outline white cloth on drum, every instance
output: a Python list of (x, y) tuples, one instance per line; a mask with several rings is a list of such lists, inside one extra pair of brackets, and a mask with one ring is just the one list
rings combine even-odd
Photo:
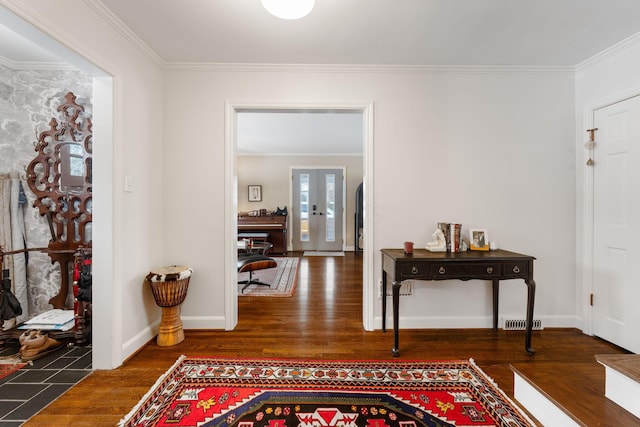
[(193, 269), (187, 266), (183, 266), (171, 265), (173, 266), (162, 267), (156, 270), (152, 271), (147, 275), (146, 279), (153, 282), (157, 282), (174, 281), (183, 280), (190, 277), (193, 273)]

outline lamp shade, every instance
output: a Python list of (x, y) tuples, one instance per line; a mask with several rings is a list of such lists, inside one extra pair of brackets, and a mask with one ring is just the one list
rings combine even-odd
[(315, 0), (261, 0), (263, 6), (268, 12), (277, 17), (290, 20), (302, 18), (303, 17), (310, 13), (314, 6)]

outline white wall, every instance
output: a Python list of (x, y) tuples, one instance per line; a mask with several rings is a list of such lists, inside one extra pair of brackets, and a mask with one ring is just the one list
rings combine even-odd
[(640, 95), (640, 35), (636, 35), (613, 47), (579, 66), (576, 73), (576, 164), (579, 166), (576, 171), (577, 184), (576, 189), (577, 212), (576, 223), (577, 236), (576, 267), (577, 276), (576, 287), (576, 305), (581, 321), (576, 325), (591, 334), (591, 308), (588, 302), (592, 287), (590, 269), (592, 261), (591, 254), (592, 240), (592, 197), (591, 199), (593, 169), (585, 165), (588, 158), (588, 153), (584, 146), (588, 136), (586, 130), (593, 128), (593, 110), (632, 96)]
[[(355, 195), (356, 190), (363, 178), (363, 156), (313, 156), (291, 155), (269, 155), (265, 156), (243, 155), (237, 157), (238, 193), (238, 212), (245, 212), (258, 209), (266, 209), (271, 212), (278, 207), (283, 208), (289, 204), (290, 188), (290, 168), (303, 166), (314, 167), (323, 167), (332, 166), (345, 168), (345, 196), (346, 222), (344, 226), (344, 244), (348, 250), (353, 250), (354, 244), (354, 229)], [(248, 185), (262, 185), (262, 202), (248, 202)]]
[[(546, 326), (573, 326), (575, 322), (574, 268), (575, 216), (574, 81), (572, 72), (564, 70), (501, 70), (471, 69), (382, 72), (350, 71), (316, 72), (308, 69), (275, 71), (214, 69), (172, 70), (165, 75), (165, 112), (166, 158), (171, 160), (173, 168), (167, 171), (166, 194), (181, 194), (191, 210), (180, 204), (168, 204), (165, 214), (166, 223), (176, 225), (166, 235), (165, 256), (192, 264), (196, 271), (182, 312), (188, 323), (221, 327), (224, 314), (224, 213), (234, 201), (224, 199), (225, 102), (316, 105), (375, 102), (373, 191), (375, 203), (372, 209), (374, 228), (370, 234), (375, 282), (364, 285), (377, 288), (380, 277), (379, 248), (398, 247), (409, 238), (422, 247), (429, 239), (438, 221), (457, 221), (467, 226), (483, 226), (503, 248), (536, 256), (535, 277), (538, 284), (535, 317), (543, 319)], [(419, 285), (413, 297), (404, 298), (401, 325), (415, 327), (490, 327), (490, 285), (483, 282), (424, 283)], [(513, 281), (502, 285), (501, 312), (504, 317), (524, 318), (526, 285)], [(375, 316), (380, 316), (379, 300), (375, 301)]]
[[(123, 38), (105, 18), (99, 4), (91, 1), (59, 0), (0, 0), (0, 5), (52, 38), (69, 51), (69, 61), (80, 68), (90, 66), (84, 71), (113, 77), (113, 95), (110, 90), (94, 92), (94, 213), (93, 348), (94, 368), (110, 368), (118, 365), (154, 335), (153, 325), (159, 322), (160, 312), (149, 291), (142, 285), (145, 274), (162, 264), (163, 226), (162, 112), (162, 73), (157, 65)], [(133, 177), (134, 192), (125, 194), (123, 182), (126, 175)], [(109, 87), (112, 80), (103, 78), (95, 87)], [(113, 128), (108, 122), (113, 118)]]

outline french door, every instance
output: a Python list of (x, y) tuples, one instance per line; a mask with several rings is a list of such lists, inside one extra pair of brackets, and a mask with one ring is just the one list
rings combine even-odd
[(293, 250), (304, 251), (343, 251), (343, 222), (344, 168), (323, 168), (319, 169), (293, 168), (292, 187), (292, 200), (291, 225)]
[(640, 239), (640, 193), (637, 186), (640, 181), (640, 95), (594, 111), (594, 126), (597, 130), (594, 151), (594, 214), (593, 317), (593, 333), (598, 336), (636, 353), (640, 352), (640, 336), (637, 329), (640, 324), (640, 311), (636, 303), (640, 300), (640, 283), (636, 267), (640, 254), (638, 243)]

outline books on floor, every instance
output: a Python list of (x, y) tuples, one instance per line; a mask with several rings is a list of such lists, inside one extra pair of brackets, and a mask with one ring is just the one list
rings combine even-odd
[(25, 322), (18, 327), (18, 329), (28, 329), (51, 330), (66, 331), (72, 329), (75, 325), (75, 321), (74, 310), (56, 309), (52, 309), (37, 316)]

